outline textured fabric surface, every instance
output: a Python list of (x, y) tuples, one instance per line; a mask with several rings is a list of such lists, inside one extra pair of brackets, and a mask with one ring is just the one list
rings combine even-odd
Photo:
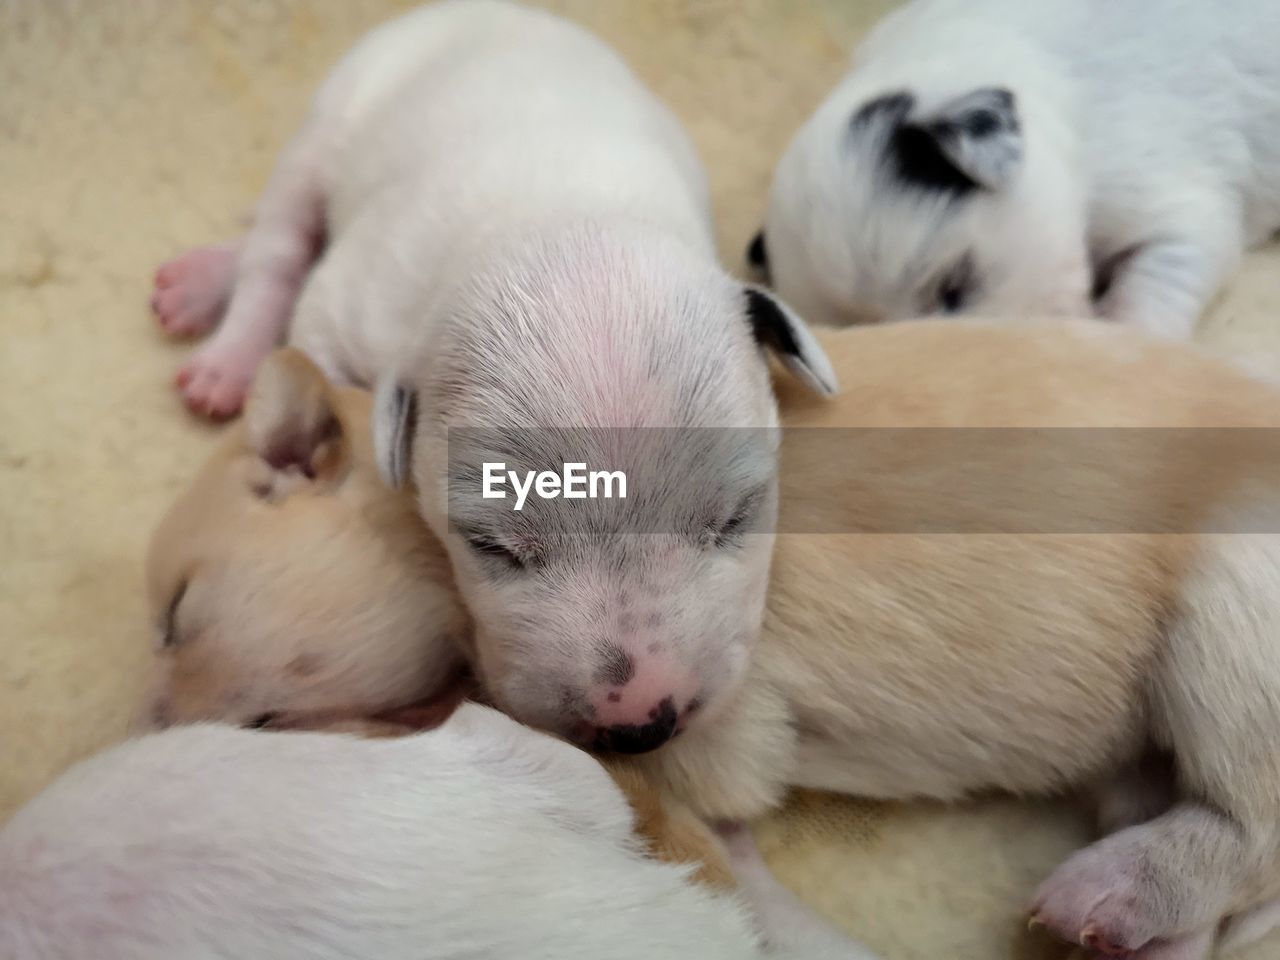
[[(185, 417), (169, 381), (186, 348), (163, 340), (145, 308), (154, 267), (181, 248), (234, 234), (326, 67), (368, 26), (408, 5), (390, 0), (6, 0), (0, 4), (0, 593), (0, 819), (70, 763), (123, 736), (140, 691), (152, 639), (142, 600), (141, 558), (150, 527), (214, 440), (217, 431)], [(816, 906), (894, 960), (1050, 960), (1064, 953), (1023, 929), (1020, 910), (1032, 886), (1085, 835), (1084, 825), (1063, 807), (992, 801), (959, 808), (872, 805), (805, 795), (757, 832), (780, 876)], [(760, 217), (772, 164), (795, 126), (839, 74), (847, 48), (888, 5), (884, 0), (558, 0), (549, 4), (602, 33), (683, 117), (710, 167), (725, 258), (734, 265)], [(1280, 350), (1280, 255), (1254, 254), (1204, 326), (1206, 340), (1268, 368)], [(1274, 938), (1243, 956), (1280, 958), (1280, 940)]]

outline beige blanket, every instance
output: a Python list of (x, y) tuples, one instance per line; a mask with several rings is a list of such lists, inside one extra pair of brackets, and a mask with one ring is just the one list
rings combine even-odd
[[(140, 688), (152, 637), (142, 602), (141, 559), (150, 527), (217, 435), (185, 416), (168, 382), (185, 351), (160, 337), (145, 308), (154, 266), (183, 247), (234, 234), (326, 67), (368, 26), (409, 4), (386, 0), (8, 0), (0, 5), (0, 642), (0, 820), (70, 763), (121, 737)], [(962, 808), (880, 806), (806, 796), (758, 831), (781, 876), (827, 914), (893, 960), (1044, 960), (1062, 953), (1024, 930), (1020, 911), (1031, 887), (1086, 834), (1066, 808), (994, 802)], [(710, 168), (725, 258), (733, 264), (759, 221), (772, 164), (797, 123), (836, 78), (851, 44), (889, 4), (882, 0), (556, 0), (547, 3), (602, 33), (686, 120)], [(1267, 363), (1280, 349), (1280, 257), (1273, 251), (1254, 256), (1205, 326), (1214, 344)], [(1246, 954), (1252, 960), (1280, 957), (1280, 937)]]

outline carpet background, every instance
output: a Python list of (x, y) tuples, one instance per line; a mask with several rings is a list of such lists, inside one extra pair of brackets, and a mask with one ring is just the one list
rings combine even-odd
[[(0, 545), (0, 821), (72, 762), (122, 737), (141, 690), (151, 637), (142, 600), (141, 557), (152, 525), (216, 438), (217, 430), (187, 418), (168, 383), (186, 348), (162, 339), (146, 312), (151, 276), (158, 262), (188, 246), (234, 235), (325, 70), (366, 28), (411, 4), (385, 0), (0, 0)], [(1058, 960), (1063, 950), (1024, 930), (1020, 912), (1031, 887), (1087, 835), (1085, 825), (1062, 805), (992, 801), (957, 807), (877, 805), (804, 794), (757, 833), (783, 880), (890, 960)], [(840, 73), (849, 47), (890, 4), (883, 0), (555, 0), (545, 3), (601, 33), (684, 118), (710, 168), (724, 257), (733, 265), (759, 222), (772, 165), (795, 127)], [(1280, 252), (1255, 253), (1203, 325), (1204, 342), (1276, 372), (1280, 343)], [(1280, 938), (1273, 937), (1240, 957), (1257, 960), (1280, 957)]]

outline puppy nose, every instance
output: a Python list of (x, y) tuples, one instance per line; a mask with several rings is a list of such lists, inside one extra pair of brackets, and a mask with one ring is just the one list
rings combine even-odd
[(595, 748), (616, 753), (633, 754), (645, 753), (661, 746), (673, 737), (677, 730), (678, 716), (672, 697), (668, 697), (650, 711), (651, 720), (644, 724), (621, 724), (596, 728)]

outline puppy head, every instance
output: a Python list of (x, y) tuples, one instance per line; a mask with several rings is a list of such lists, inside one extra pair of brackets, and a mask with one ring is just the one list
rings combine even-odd
[(767, 271), (776, 289), (812, 322), (837, 325), (898, 320), (922, 315), (976, 312), (991, 316), (1089, 313), (1090, 278), (1086, 251), (1084, 190), (1066, 133), (1029, 112), (1009, 88), (983, 87), (929, 96), (903, 89), (872, 96), (845, 87), (838, 89), (797, 134), (776, 170), (765, 227), (748, 252), (752, 262)]
[[(625, 752), (651, 750), (714, 709), (736, 684), (760, 625), (777, 495), (777, 414), (763, 347), (772, 348), (790, 368), (824, 391), (835, 387), (828, 361), (798, 318), (767, 294), (741, 285), (660, 236), (610, 225), (526, 238), (496, 256), (457, 297), (426, 361), (383, 384), (375, 415), (380, 460), (393, 483), (411, 473), (419, 488), (422, 513), (446, 542), (463, 595), (476, 621), (474, 664), (490, 697), (518, 718), (591, 746)], [(625, 476), (626, 496), (543, 499), (532, 492), (518, 511), (511, 484), (502, 500), (482, 496), (485, 464), (503, 464), (520, 475), (575, 464)]]
[(334, 389), (303, 354), (285, 349), (272, 356), (259, 372), (243, 418), (164, 517), (152, 540), (147, 565), (149, 597), (158, 641), (158, 662), (149, 719), (159, 725), (212, 719), (247, 724), (305, 714), (370, 714), (426, 697), (443, 687), (459, 662), (458, 646), (468, 629), (441, 547), (417, 517), (411, 498), (387, 491), (378, 478), (368, 434), (369, 396), (359, 391)]

